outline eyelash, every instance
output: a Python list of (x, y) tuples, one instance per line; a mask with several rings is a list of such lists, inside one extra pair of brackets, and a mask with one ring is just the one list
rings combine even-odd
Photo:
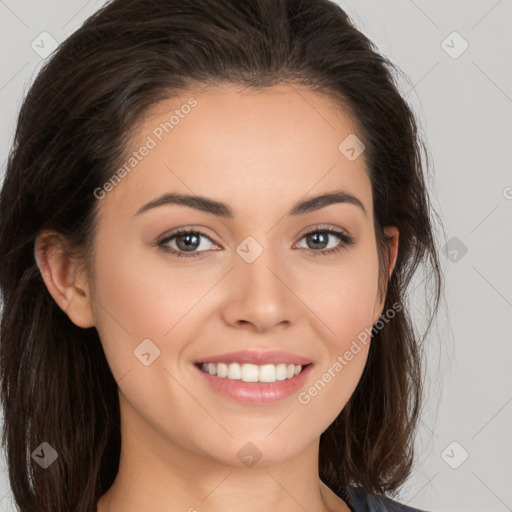
[[(313, 230), (306, 233), (302, 236), (300, 240), (310, 235), (317, 233), (327, 233), (336, 236), (341, 242), (337, 247), (326, 250), (322, 250), (304, 249), (311, 252), (312, 252), (313, 257), (333, 255), (339, 253), (355, 243), (355, 239), (351, 236), (341, 231), (330, 227), (324, 228), (317, 226)], [(179, 235), (188, 234), (203, 236), (212, 242), (215, 243), (210, 237), (200, 231), (193, 230), (184, 228), (180, 228), (170, 234), (164, 238), (158, 241), (155, 245), (161, 250), (179, 258), (192, 258), (201, 256), (206, 251), (188, 252), (180, 251), (167, 247), (166, 244)]]

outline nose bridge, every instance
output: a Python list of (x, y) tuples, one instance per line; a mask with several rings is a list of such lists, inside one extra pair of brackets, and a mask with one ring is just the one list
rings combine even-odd
[[(293, 296), (286, 284), (287, 279), (282, 257), (279, 253), (279, 247), (275, 247), (271, 242), (272, 237), (266, 233), (247, 236), (236, 248), (237, 257), (233, 275), (235, 290), (231, 296), (236, 298), (237, 306), (229, 308), (230, 313), (235, 315), (230, 321), (244, 320), (252, 323), (260, 329), (266, 329), (283, 321), (291, 319), (291, 303)], [(260, 238), (261, 244), (256, 238)]]
[(282, 272), (280, 262), (279, 247), (275, 247), (271, 236), (267, 233), (248, 235), (236, 248), (236, 252), (238, 256), (236, 267), (237, 267), (237, 278), (248, 280), (254, 285), (261, 287), (281, 288), (284, 283), (275, 275)]

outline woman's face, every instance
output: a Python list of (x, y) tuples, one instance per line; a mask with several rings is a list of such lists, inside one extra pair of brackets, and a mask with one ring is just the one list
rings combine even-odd
[[(383, 304), (378, 296), (378, 262), (373, 220), (371, 184), (366, 171), (365, 155), (354, 136), (363, 139), (356, 126), (327, 99), (303, 88), (280, 85), (261, 92), (240, 92), (226, 87), (163, 101), (147, 113), (131, 143), (132, 160), (127, 160), (124, 176), (98, 193), (99, 226), (94, 245), (94, 282), (90, 282), (92, 297), (90, 307), (110, 366), (119, 386), (123, 421), (127, 432), (135, 433), (146, 448), (162, 454), (172, 445), (229, 464), (270, 463), (290, 458), (314, 443), (347, 403), (361, 377), (369, 346), (361, 342), (381, 313)], [(167, 194), (204, 197), (187, 205), (164, 200), (150, 205)], [(307, 202), (316, 196), (339, 193), (339, 201)], [(201, 370), (203, 362), (212, 362), (206, 368), (221, 375), (210, 375)], [(177, 229), (196, 232), (171, 237)], [(303, 369), (295, 376), (295, 363)]]

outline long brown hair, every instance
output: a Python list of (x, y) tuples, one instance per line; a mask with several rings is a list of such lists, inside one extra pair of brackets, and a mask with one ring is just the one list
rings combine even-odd
[[(120, 450), (120, 416), (116, 382), (108, 366), (96, 328), (82, 329), (73, 324), (50, 296), (34, 259), (34, 245), (37, 234), (47, 227), (63, 234), (75, 256), (87, 260), (94, 237), (98, 202), (93, 192), (107, 181), (124, 158), (132, 130), (149, 105), (198, 86), (232, 84), (258, 89), (281, 83), (304, 85), (317, 92), (329, 95), (356, 120), (364, 137), (365, 151), (373, 191), (375, 232), (382, 269), (386, 260), (384, 226), (397, 226), (401, 235), (395, 270), (387, 283), (384, 311), (397, 303), (403, 306), (383, 328), (373, 333), (367, 364), (353, 397), (320, 439), (320, 478), (336, 492), (346, 485), (358, 485), (368, 492), (392, 493), (405, 481), (412, 467), (414, 434), (420, 411), (422, 387), (421, 345), (438, 308), (442, 285), (433, 227), (433, 213), (426, 186), (425, 148), (418, 134), (414, 115), (397, 89), (396, 69), (353, 24), (341, 7), (327, 0), (116, 0), (105, 5), (64, 42), (42, 68), (22, 103), (0, 198), (0, 288), (3, 300), (0, 347), (1, 397), (4, 414), (3, 439), (13, 495), (21, 511), (94, 512), (98, 498), (112, 485), (118, 469)], [(410, 281), (420, 264), (427, 274), (427, 328), (421, 337), (412, 324), (406, 299)], [(59, 458), (45, 471), (29, 455), (44, 441), (56, 449)]]

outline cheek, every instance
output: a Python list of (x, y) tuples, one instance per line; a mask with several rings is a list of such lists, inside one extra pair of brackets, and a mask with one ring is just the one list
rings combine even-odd
[(378, 260), (375, 244), (371, 238), (367, 237), (364, 242), (346, 252), (335, 265), (310, 264), (310, 269), (303, 269), (304, 275), (313, 275), (314, 279), (307, 279), (311, 284), (301, 292), (312, 308), (325, 325), (330, 351), (343, 349), (349, 339), (356, 337), (358, 333), (368, 327), (372, 326), (378, 290)]
[(355, 251), (345, 258), (344, 263), (335, 268), (324, 268), (316, 273), (315, 291), (311, 296), (311, 302), (321, 321), (317, 323), (323, 344), (323, 356), (319, 362), (308, 384), (297, 397), (299, 403), (308, 413), (305, 417), (313, 430), (321, 423), (324, 430), (335, 419), (351, 397), (360, 379), (366, 363), (370, 343), (378, 286), (378, 261), (375, 245), (369, 242), (366, 248)]
[[(209, 295), (212, 285), (220, 279), (218, 265), (199, 272), (190, 266), (180, 263), (139, 244), (131, 247), (113, 232), (103, 240), (102, 250), (97, 252), (96, 263), (95, 298), (93, 305), (97, 329), (111, 370), (120, 387), (132, 398), (142, 397), (144, 393), (152, 397), (150, 401), (156, 399), (154, 389), (159, 389), (158, 383), (167, 380), (166, 370), (174, 373), (178, 364), (187, 359), (183, 354), (191, 341), (204, 335), (203, 308), (208, 308), (214, 294)], [(169, 390), (167, 382), (162, 390)], [(224, 274), (226, 269), (221, 269), (220, 274)], [(136, 386), (131, 390), (131, 385), (136, 382)]]
[[(147, 249), (137, 248), (121, 251), (111, 238), (96, 258), (96, 271), (94, 312), (97, 328), (108, 363), (124, 400), (125, 407), (138, 411), (139, 415), (158, 429), (168, 429), (171, 424), (174, 434), (186, 435), (186, 428), (179, 422), (173, 422), (169, 412), (169, 404), (173, 403), (173, 410), (188, 411), (186, 416), (202, 414), (197, 405), (173, 378), (176, 374), (179, 383), (182, 379), (176, 372), (175, 363), (180, 360), (189, 337), (195, 337), (189, 319), (194, 317), (194, 307), (208, 290), (209, 282), (194, 279), (190, 271), (184, 272), (168, 266), (157, 256), (149, 257)], [(132, 414), (129, 421), (134, 421)]]
[[(95, 263), (96, 272), (93, 307), (97, 328), (108, 360), (116, 379), (123, 375), (132, 368), (141, 366), (140, 361), (136, 360), (138, 348), (143, 342), (150, 348), (151, 356), (164, 355), (169, 339), (173, 338), (173, 352), (180, 352), (179, 338), (173, 337), (182, 320), (207, 290), (207, 285), (193, 279), (185, 279), (185, 274), (172, 268), (165, 272), (165, 266), (160, 263), (159, 256), (151, 255), (147, 248), (132, 247), (111, 235), (98, 252)], [(155, 364), (161, 363), (161, 359), (155, 359)], [(152, 345), (143, 340), (151, 340)]]

